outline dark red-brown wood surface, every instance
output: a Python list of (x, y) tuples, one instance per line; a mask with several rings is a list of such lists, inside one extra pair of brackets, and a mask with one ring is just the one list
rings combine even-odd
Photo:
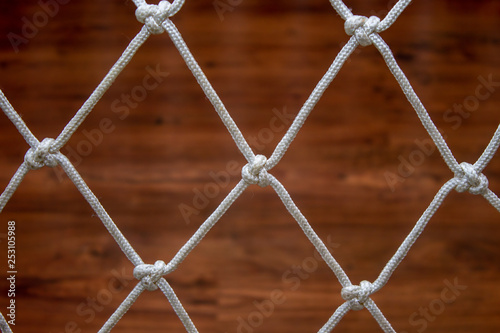
[[(61, 152), (67, 155), (145, 263), (168, 262), (240, 179), (239, 171), (245, 162), (222, 123), (166, 34), (150, 37)], [(357, 48), (323, 96), (280, 163), (270, 171), (285, 185), (295, 202), (354, 283), (375, 279), (444, 183), (453, 177), (375, 47)], [(314, 249), (272, 189), (253, 186), (247, 189), (183, 263), (167, 278), (201, 333), (317, 332), (342, 302), (340, 284), (326, 264), (314, 256)], [(220, 0), (227, 10), (219, 16), (213, 1), (189, 0), (172, 20), (255, 152), (269, 156), (296, 114), (348, 38), (342, 22), (327, 0), (290, 1)], [(97, 332), (137, 282), (132, 275), (133, 268), (98, 218), (60, 168), (31, 171), (0, 215), (1, 251), (0, 309), (5, 315), (8, 298), (6, 241), (7, 221), (16, 221), (16, 320), (13, 332)], [(38, 139), (57, 136), (140, 29), (131, 0), (71, 0), (52, 8), (53, 16), (43, 15), (43, 1), (1, 1), (0, 6), (0, 87)], [(492, 0), (415, 0), (390, 29), (381, 33), (459, 162), (474, 162), (482, 153), (500, 122), (500, 2)], [(417, 333), (430, 332), (496, 333), (500, 331), (500, 215), (484, 198), (452, 191), (386, 286), (372, 297), (398, 332)], [(113, 331), (120, 332), (185, 332), (161, 291), (143, 293)], [(3, 190), (22, 161), (28, 146), (5, 115), (0, 115), (0, 186)], [(381, 332), (367, 310), (349, 312), (333, 332)], [(385, 16), (393, 0), (345, 0), (356, 14)], [(495, 156), (485, 171), (493, 191), (500, 194), (500, 156)], [(147, 76), (158, 70), (158, 85)], [(36, 20), (35, 32), (27, 27)]]

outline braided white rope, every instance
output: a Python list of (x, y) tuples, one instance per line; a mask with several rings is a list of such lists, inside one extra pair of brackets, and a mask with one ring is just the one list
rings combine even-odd
[[(142, 292), (160, 289), (189, 333), (198, 333), (196, 327), (165, 277), (179, 266), (248, 186), (255, 184), (262, 187), (271, 186), (305, 234), (335, 275), (342, 286), (341, 295), (345, 301), (335, 311), (319, 332), (323, 333), (330, 332), (349, 310), (361, 310), (365, 307), (376, 320), (383, 331), (387, 333), (395, 331), (370, 296), (382, 288), (411, 248), (443, 201), (453, 189), (482, 196), (500, 212), (500, 198), (488, 188), (488, 178), (482, 173), (500, 146), (500, 125), (486, 149), (474, 164), (464, 162), (458, 163), (404, 74), (398, 65), (389, 47), (378, 34), (390, 27), (412, 0), (399, 0), (382, 20), (374, 16), (368, 18), (352, 14), (348, 7), (340, 0), (330, 0), (333, 7), (344, 20), (346, 33), (352, 36), (336, 57), (332, 64), (313, 90), (284, 136), (278, 144), (269, 159), (262, 155), (255, 155), (227, 110), (188, 48), (181, 35), (170, 18), (178, 12), (184, 4), (184, 0), (161, 1), (156, 5), (150, 5), (144, 0), (132, 0), (137, 7), (136, 16), (144, 25), (108, 73), (56, 139), (45, 138), (40, 142), (33, 134), (0, 90), (0, 107), (29, 145), (25, 158), (0, 197), (0, 213), (28, 172), (45, 166), (54, 167), (59, 164), (101, 220), (129, 260), (134, 264), (134, 275), (139, 281), (133, 289), (98, 332), (109, 332), (132, 306)], [(248, 162), (242, 169), (241, 180), (167, 264), (160, 259), (154, 264), (145, 264), (108, 214), (67, 157), (59, 151), (67, 142), (141, 46), (153, 34), (160, 34), (166, 31), (218, 114), (241, 152)], [(443, 185), (408, 235), (373, 283), (366, 281), (354, 285), (296, 205), (283, 185), (269, 172), (282, 158), (310, 113), (348, 58), (359, 45), (367, 46), (372, 44), (377, 48), (427, 131), (435, 143), (441, 155), (454, 176)], [(4, 333), (12, 333), (11, 329), (0, 311), (0, 330)]]
[(249, 162), (254, 159), (254, 154), (227, 110), (195, 59), (186, 44), (173, 22), (167, 19), (163, 24), (163, 28), (166, 30), (177, 49), (196, 79), (198, 83), (203, 90), (206, 96), (212, 104), (240, 150), (247, 160)]
[(148, 38), (151, 34), (145, 26), (128, 45), (128, 46), (121, 56), (91, 95), (63, 130), (54, 143), (52, 152), (56, 151), (63, 147), (78, 128), (100, 99), (113, 83), (116, 78), (130, 61), (140, 47)]
[(0, 313), (0, 331), (4, 333), (12, 333), (12, 331), (10, 327), (5, 319), (5, 318), (1, 312)]

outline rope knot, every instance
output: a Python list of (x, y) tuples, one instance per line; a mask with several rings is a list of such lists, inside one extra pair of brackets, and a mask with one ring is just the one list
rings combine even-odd
[(170, 15), (170, 8), (171, 4), (167, 1), (163, 0), (157, 5), (152, 5), (148, 4), (139, 6), (136, 10), (135, 14), (138, 21), (146, 25), (149, 31), (153, 34), (160, 34), (164, 32), (163, 23)]
[(39, 169), (46, 165), (47, 166), (54, 167), (57, 165), (57, 161), (54, 157), (50, 150), (55, 140), (50, 138), (45, 138), (38, 146), (34, 148), (30, 148), (25, 155), (24, 159), (30, 169)]
[(344, 28), (346, 33), (351, 36), (355, 36), (357, 40), (360, 45), (365, 46), (372, 44), (372, 42), (369, 36), (376, 31), (378, 26), (380, 22), (379, 18), (375, 16), (371, 16), (370, 19), (364, 16), (354, 15), (352, 17), (348, 18), (345, 22)]
[(242, 169), (242, 177), (245, 182), (249, 184), (257, 184), (262, 187), (267, 187), (270, 183), (270, 178), (265, 166), (267, 159), (264, 155), (256, 155), (254, 159), (251, 163), (246, 164)]
[(368, 281), (363, 281), (358, 285), (353, 285), (342, 288), (341, 294), (342, 298), (350, 303), (351, 309), (356, 311), (360, 310), (364, 308), (364, 304), (367, 300), (369, 296), (373, 293), (373, 285)]
[(474, 166), (466, 162), (460, 164), (462, 171), (462, 173), (455, 176), (460, 180), (455, 189), (459, 192), (463, 192), (468, 191), (472, 194), (476, 195), (485, 193), (488, 188), (489, 183), (487, 178), (484, 174), (480, 173), (476, 170)]
[(162, 260), (157, 260), (154, 265), (146, 264), (142, 264), (135, 267), (133, 273), (134, 277), (139, 280), (143, 283), (147, 290), (152, 291), (158, 288), (156, 284), (164, 274), (165, 275), (170, 271), (168, 267)]

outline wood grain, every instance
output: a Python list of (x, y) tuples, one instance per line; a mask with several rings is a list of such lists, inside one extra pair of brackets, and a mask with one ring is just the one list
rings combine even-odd
[[(237, 182), (244, 161), (218, 117), (166, 35), (151, 36), (62, 151), (67, 154), (129, 241), (146, 262), (168, 261), (199, 227)], [(294, 200), (354, 283), (375, 279), (444, 182), (453, 176), (437, 152), (427, 145), (429, 137), (374, 46), (357, 49), (317, 105), (281, 162), (270, 171), (286, 186)], [(341, 303), (340, 285), (325, 263), (315, 257), (313, 248), (271, 188), (250, 187), (178, 269), (167, 277), (200, 332), (317, 332)], [(211, 1), (188, 1), (173, 20), (232, 116), (256, 152), (269, 156), (294, 116), (347, 40), (342, 21), (326, 0), (296, 1), (268, 1), (244, 0), (220, 18)], [(43, 169), (30, 172), (0, 216), (3, 234), (10, 219), (17, 222), (17, 318), (14, 332), (96, 332), (136, 284), (131, 265), (86, 202), (60, 169)], [(474, 104), (473, 97), (485, 79), (500, 83), (500, 2), (490, 0), (464, 1), (415, 1), (388, 31), (381, 33), (458, 160), (473, 162), (480, 156), (500, 122), (498, 85), (492, 86), (489, 97)], [(500, 215), (483, 198), (452, 192), (388, 283), (373, 299), (398, 332), (498, 332), (500, 328), (500, 266)], [(0, 2), (0, 87), (38, 139), (57, 136), (140, 29), (131, 0), (69, 1), (16, 51), (8, 40), (12, 33), (22, 36), (23, 24), (42, 11), (38, 1)], [(144, 293), (114, 329), (118, 332), (185, 332), (181, 324), (161, 292)], [(0, 116), (0, 186), (4, 188), (22, 161), (28, 146), (5, 116)], [(375, 321), (366, 310), (348, 313), (334, 332), (380, 332)], [(122, 96), (136, 93), (150, 70), (168, 73), (145, 97), (127, 106)], [(391, 1), (345, 1), (358, 14), (384, 16)], [(500, 194), (500, 156), (496, 156), (485, 170), (493, 191)], [(445, 306), (441, 299), (453, 282), (464, 286)], [(0, 311), (7, 305), (7, 281), (1, 280)], [(186, 219), (179, 207), (197, 205), (197, 213)], [(207, 189), (214, 192), (204, 202), (192, 202)], [(389, 186), (387, 175), (400, 175), (402, 180)], [(98, 144), (84, 144), (99, 130)], [(418, 162), (409, 169), (402, 164), (411, 159)], [(7, 259), (2, 256), (0, 266), (4, 275)], [(471, 110), (460, 116), (455, 107)], [(2, 239), (1, 252), (6, 253), (6, 242)]]

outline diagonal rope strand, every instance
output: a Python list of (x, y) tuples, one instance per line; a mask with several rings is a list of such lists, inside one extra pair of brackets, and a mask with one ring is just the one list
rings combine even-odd
[(373, 284), (376, 291), (380, 290), (388, 281), (390, 277), (407, 254), (410, 249), (423, 231), (429, 221), (447, 196), (455, 187), (458, 181), (454, 178), (444, 184), (440, 189), (428, 207), (417, 222), (416, 224), (409, 234), (405, 239), (396, 252), (386, 265), (376, 280)]
[(140, 31), (129, 44), (123, 53), (88, 99), (85, 102), (75, 115), (65, 127), (61, 133), (56, 139), (51, 151), (51, 152), (55, 152), (64, 146), (81, 124), (104, 94), (114, 82), (117, 77), (123, 70), (143, 43), (149, 38), (151, 34), (147, 28), (143, 27)]
[(370, 298), (369, 297), (365, 304), (364, 304), (366, 309), (370, 312), (384, 332), (387, 333), (396, 333), (396, 332), (392, 327), (388, 320), (385, 317), (381, 311), (377, 306), (374, 301)]
[(252, 161), (254, 159), (254, 155), (250, 147), (224, 105), (222, 101), (212, 86), (199, 65), (191, 53), (181, 35), (172, 21), (166, 20), (163, 24), (164, 29), (165, 29), (188, 67), (193, 74), (206, 96), (212, 104), (219, 116), (230, 133), (237, 146), (248, 162)]
[(18, 169), (12, 178), (4, 191), (0, 196), (0, 212), (2, 212), (5, 206), (19, 186), (22, 181), (28, 172), (29, 170), (26, 163), (24, 162)]
[(385, 17), (379, 24), (376, 31), (379, 32), (385, 31), (387, 29), (392, 25), (412, 1), (413, 0), (399, 0), (391, 9), (387, 15)]
[(477, 172), (482, 172), (487, 165), (491, 160), (496, 153), (499, 147), (500, 143), (500, 124), (497, 128), (493, 137), (484, 151), (480, 157), (474, 165), (474, 167), (479, 171)]
[(113, 237), (124, 253), (127, 257), (135, 266), (143, 264), (143, 261), (135, 251), (128, 241), (115, 224), (103, 207), (97, 198), (87, 185), (81, 176), (66, 156), (60, 153), (55, 156), (57, 160), (65, 172), (101, 220), (108, 231)]
[(166, 280), (162, 278), (159, 282), (158, 286), (163, 293), (165, 295), (172, 306), (176, 314), (179, 318), (186, 329), (188, 333), (199, 333), (195, 326), (188, 314), (182, 305), (174, 291), (170, 285)]
[(145, 289), (142, 283), (138, 283), (125, 299), (114, 312), (98, 332), (99, 333), (107, 333), (111, 331), (111, 330), (131, 307), (135, 302), (140, 295)]
[(330, 333), (337, 325), (344, 316), (349, 312), (350, 308), (348, 303), (343, 303), (343, 304), (339, 306), (333, 314), (320, 330), (319, 329), (318, 333)]
[(11, 329), (6, 320), (1, 312), (0, 313), (0, 329), (2, 333), (13, 333)]
[[(157, 5), (150, 5), (144, 0), (132, 0), (137, 7), (136, 18), (145, 24), (91, 95), (55, 140), (47, 138), (40, 142), (33, 134), (0, 89), (0, 107), (31, 147), (26, 153), (25, 158), (0, 197), (0, 213), (28, 172), (33, 169), (60, 164), (68, 176), (93, 209), (126, 256), (135, 265), (134, 274), (140, 281), (105, 323), (99, 332), (109, 332), (118, 322), (145, 290), (153, 290), (159, 287), (186, 329), (188, 333), (198, 333), (197, 329), (172, 288), (163, 276), (175, 270), (178, 266), (199, 243), (249, 185), (256, 184), (262, 187), (271, 186), (302, 230), (338, 279), (343, 288), (341, 294), (346, 301), (338, 307), (319, 332), (324, 333), (330, 332), (340, 321), (349, 310), (367, 309), (385, 333), (395, 333), (394, 329), (370, 296), (385, 285), (449, 193), (454, 189), (460, 192), (468, 191), (473, 194), (480, 194), (495, 208), (500, 212), (500, 198), (488, 188), (488, 179), (481, 173), (496, 153), (500, 144), (500, 125), (484, 151), (474, 165), (465, 163), (458, 164), (454, 156), (403, 72), (397, 63), (390, 48), (378, 34), (391, 26), (408, 6), (412, 0), (399, 0), (382, 21), (376, 17), (367, 18), (352, 14), (351, 10), (340, 0), (329, 0), (333, 7), (344, 20), (346, 33), (352, 36), (346, 45), (342, 48), (325, 74), (318, 83), (268, 160), (262, 155), (255, 155), (190, 51), (177, 28), (169, 18), (180, 10), (186, 0), (162, 1)], [(167, 265), (159, 259), (153, 266), (145, 264), (102, 206), (68, 158), (59, 152), (139, 49), (152, 33), (162, 33), (166, 29), (175, 46), (216, 111), (248, 163), (242, 170), (242, 178), (213, 212), (181, 248)], [(285, 188), (268, 170), (277, 165), (293, 141), (309, 115), (341, 68), (358, 45), (366, 46), (374, 43), (427, 131), (435, 143), (441, 155), (455, 176), (443, 185), (423, 214), (392, 257), (387, 263), (374, 283), (363, 281), (359, 285), (353, 285), (344, 271), (298, 208)], [(4, 333), (13, 332), (0, 311), (0, 330)]]
[(170, 10), (169, 8), (170, 16), (176, 15), (175, 14), (180, 11), (185, 2), (185, 0), (174, 0), (174, 1), (171, 5)]
[(147, 5), (147, 2), (144, 0), (132, 0), (136, 7), (138, 7), (142, 6)]
[(496, 209), (500, 212), (500, 200), (498, 196), (495, 193), (488, 189), (486, 193), (483, 194), (483, 197)]
[(330, 0), (330, 2), (333, 7), (336, 11), (342, 18), (342, 19), (346, 20), (352, 16), (354, 16), (353, 15), (350, 9), (345, 5), (343, 1), (339, 0)]
[(393, 74), (411, 105), (412, 105), (425, 128), (435, 143), (444, 160), (450, 169), (455, 173), (460, 172), (461, 168), (450, 150), (441, 134), (435, 125), (403, 72), (397, 63), (389, 46), (385, 43), (381, 37), (374, 33), (370, 36), (372, 41), (383, 57), (392, 74)]
[(351, 285), (349, 278), (341, 267), (331, 254), (326, 246), (312, 228), (307, 220), (300, 211), (291, 198), (289, 194), (284, 187), (274, 176), (270, 175), (271, 180), (270, 184), (278, 195), (289, 212), (295, 219), (305, 234), (306, 236), (315, 247), (327, 264), (334, 273), (343, 287)]
[(205, 221), (197, 230), (193, 235), (182, 247), (168, 264), (169, 271), (175, 270), (178, 266), (199, 243), (205, 236), (208, 232), (219, 220), (234, 202), (248, 186), (242, 179), (225, 198), (217, 208)]
[(15, 111), (13, 107), (8, 100), (0, 88), (0, 107), (6, 115), (16, 127), (18, 131), (23, 137), (26, 141), (31, 147), (38, 146), (39, 142), (22, 119), (20, 115)]
[(318, 83), (299, 112), (284, 136), (278, 144), (273, 153), (266, 164), (269, 169), (274, 167), (282, 158), (312, 110), (316, 105), (330, 84), (336, 76), (348, 58), (357, 46), (357, 42), (353, 36), (341, 50), (326, 73)]

